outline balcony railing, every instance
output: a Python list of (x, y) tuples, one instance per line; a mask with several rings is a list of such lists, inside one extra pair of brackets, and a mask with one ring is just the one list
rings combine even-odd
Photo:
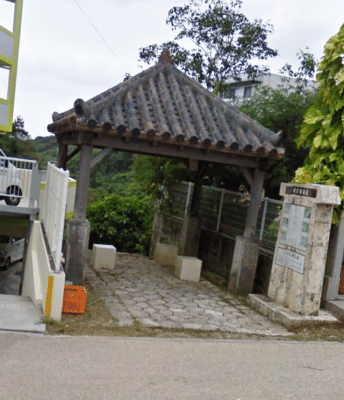
[(6, 157), (0, 156), (0, 205), (4, 205), (26, 207), (33, 208), (37, 207), (39, 195), (39, 186), (41, 179), (41, 171), (38, 170), (38, 162), (35, 160), (30, 160), (12, 157)]

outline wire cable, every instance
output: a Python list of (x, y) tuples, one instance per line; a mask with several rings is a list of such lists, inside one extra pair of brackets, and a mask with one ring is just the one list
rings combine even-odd
[(128, 71), (116, 54), (114, 52), (105, 39), (97, 29), (90, 19), (79, 4), (76, 0), (73, 0), (83, 14), (102, 40), (111, 52), (122, 66), (124, 68), (125, 72), (129, 72)]

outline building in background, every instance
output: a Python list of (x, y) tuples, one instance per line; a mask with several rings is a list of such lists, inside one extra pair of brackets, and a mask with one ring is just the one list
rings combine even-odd
[[(251, 98), (258, 87), (264, 86), (268, 86), (274, 89), (277, 89), (282, 87), (287, 88), (291, 86), (296, 88), (300, 82), (300, 81), (294, 78), (290, 78), (282, 75), (273, 74), (269, 74), (261, 75), (250, 77), (246, 74), (239, 75), (240, 80), (238, 81), (232, 78), (228, 79), (226, 83), (230, 83), (230, 89), (222, 93), (220, 97), (226, 101), (230, 101), (230, 99), (234, 99), (238, 103)], [(307, 84), (306, 88), (310, 91), (317, 91), (317, 85), (316, 81), (306, 80)]]

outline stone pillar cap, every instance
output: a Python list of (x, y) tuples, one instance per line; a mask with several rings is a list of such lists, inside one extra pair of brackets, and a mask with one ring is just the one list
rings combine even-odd
[(339, 188), (336, 186), (316, 184), (308, 184), (286, 183), (281, 183), (280, 192), (280, 196), (290, 196), (305, 197), (314, 199), (314, 203), (319, 204), (340, 205), (341, 201), (339, 193)]

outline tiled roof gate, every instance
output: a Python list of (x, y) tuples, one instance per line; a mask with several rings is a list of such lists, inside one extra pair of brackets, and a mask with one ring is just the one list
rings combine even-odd
[[(124, 82), (87, 101), (77, 99), (74, 104), (74, 108), (66, 112), (53, 114), (53, 123), (48, 126), (48, 130), (59, 137), (61, 133), (81, 131), (94, 133), (105, 138), (130, 139), (134, 141), (154, 143), (158, 154), (162, 153), (159, 145), (168, 146), (171, 150), (171, 156), (183, 157), (182, 149), (207, 150), (218, 154), (219, 162), (224, 162), (223, 153), (252, 158), (265, 158), (273, 162), (284, 156), (284, 149), (277, 146), (280, 135), (275, 134), (208, 91), (202, 86), (184, 74), (175, 67), (166, 53), (162, 53), (157, 64)], [(180, 150), (177, 154), (171, 149), (171, 145)], [(198, 158), (192, 151), (192, 158)], [(229, 159), (226, 163), (231, 163)]]
[[(59, 146), (58, 166), (66, 169), (67, 161), (80, 151), (80, 159), (78, 183), (76, 195), (74, 221), (70, 221), (73, 226), (70, 230), (72, 239), (67, 240), (67, 278), (77, 284), (81, 284), (86, 253), (81, 237), (87, 242), (86, 210), (90, 171), (92, 167), (113, 149), (137, 153), (185, 159), (190, 160), (190, 168), (197, 170), (194, 194), (191, 203), (191, 218), (197, 218), (205, 163), (229, 164), (238, 166), (251, 187), (251, 200), (248, 210), (244, 239), (250, 240), (256, 232), (255, 228), (257, 220), (265, 173), (266, 169), (283, 157), (284, 149), (277, 146), (282, 135), (272, 132), (211, 93), (198, 83), (184, 74), (174, 66), (168, 51), (164, 51), (159, 58), (159, 62), (150, 68), (87, 101), (77, 98), (73, 108), (66, 112), (53, 114), (53, 122), (48, 127), (49, 131), (55, 133)], [(104, 150), (92, 161), (92, 148), (100, 148)], [(241, 285), (240, 270), (232, 280)], [(68, 145), (75, 145), (79, 147), (68, 155)], [(251, 271), (242, 273), (243, 277), (250, 275), (254, 277), (255, 265)], [(68, 265), (73, 265), (74, 273), (68, 273)], [(250, 257), (249, 251), (242, 251), (243, 257)], [(183, 249), (183, 255), (194, 255)], [(245, 294), (250, 285), (245, 282)], [(68, 254), (68, 246), (72, 251)]]

